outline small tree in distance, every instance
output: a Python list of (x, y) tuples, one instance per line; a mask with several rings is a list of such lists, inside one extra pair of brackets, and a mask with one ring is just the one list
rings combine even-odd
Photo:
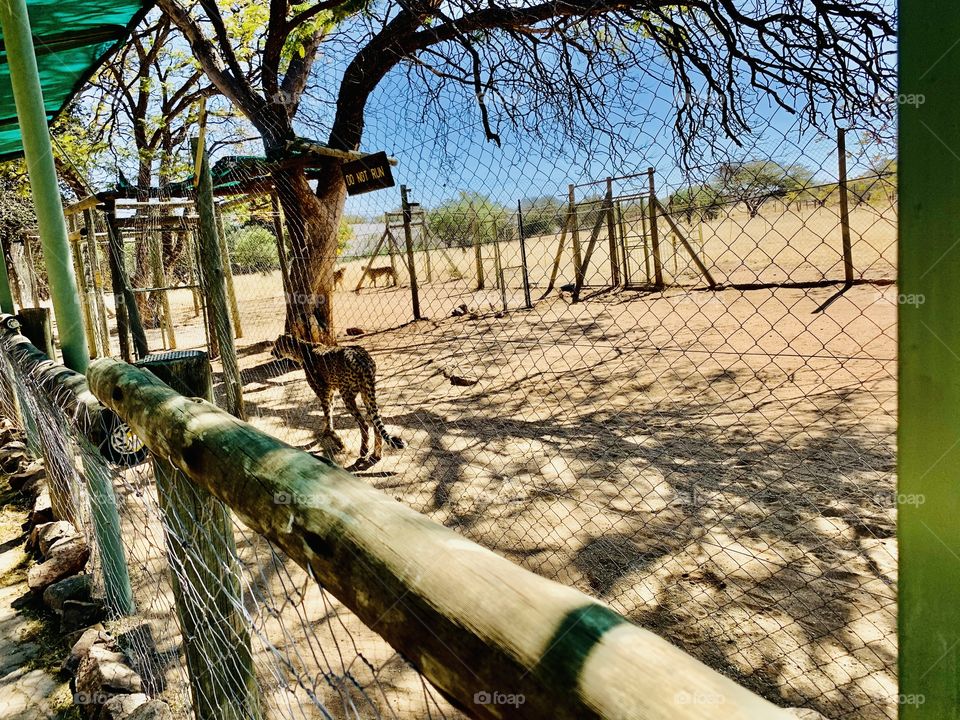
[(756, 217), (764, 203), (773, 198), (782, 198), (793, 192), (798, 192), (810, 185), (814, 173), (802, 165), (792, 165), (784, 166), (772, 161), (750, 161), (741, 163), (726, 163), (722, 165), (715, 178), (714, 184), (719, 195), (729, 202), (742, 202), (747, 208), (751, 218)]

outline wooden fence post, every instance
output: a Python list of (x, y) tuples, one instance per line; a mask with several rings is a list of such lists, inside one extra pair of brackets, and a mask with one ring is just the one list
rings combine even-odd
[(176, 336), (167, 289), (167, 274), (164, 266), (162, 244), (162, 226), (163, 219), (159, 207), (149, 206), (147, 211), (148, 223), (146, 230), (150, 261), (152, 268), (151, 281), (160, 299), (163, 318), (163, 329), (166, 334), (167, 342), (170, 349), (176, 349)]
[(54, 348), (50, 317), (50, 312), (48, 308), (23, 308), (17, 316), (20, 326), (20, 331), (34, 346), (40, 350), (52, 360), (56, 359)]
[(208, 300), (208, 310), (217, 339), (223, 371), (227, 411), (237, 417), (244, 418), (241, 378), (234, 341), (231, 315), (228, 305), (223, 263), (216, 227), (212, 177), (205, 147), (201, 145), (198, 138), (191, 138), (192, 156), (200, 159), (200, 171), (196, 188), (196, 207), (199, 218), (198, 237), (202, 275)]
[(281, 276), (284, 292), (289, 299), (291, 293), (290, 288), (289, 269), (285, 241), (283, 224), (281, 214), (281, 208), (278, 194), (274, 188), (271, 192), (271, 212), (278, 250), (278, 258), (281, 272)]
[(648, 168), (649, 199), (648, 206), (649, 214), (651, 247), (653, 259), (654, 279), (654, 286), (658, 289), (662, 289), (664, 284), (660, 252), (658, 228), (657, 223), (657, 206), (654, 176), (654, 168)]
[(412, 214), (410, 204), (408, 198), (408, 190), (406, 185), (401, 185), (402, 216), (408, 269), (411, 287), (411, 298), (412, 302), (414, 319), (421, 320), (421, 314), (416, 271), (413, 250), (411, 223)]
[[(251, 720), (262, 716), (253, 663), (250, 639), (245, 620), (238, 609), (244, 604), (238, 577), (240, 570), (230, 513), (224, 504), (196, 485), (167, 461), (155, 456), (153, 461), (159, 502), (162, 511), (175, 600), (190, 680), (194, 714), (197, 720)], [(136, 365), (147, 369), (180, 393), (212, 401), (212, 378), (207, 354), (200, 351), (183, 351), (148, 356)]]
[[(575, 188), (573, 184), (568, 185), (568, 191), (570, 211), (570, 225), (572, 243), (575, 280), (575, 288), (582, 287), (583, 279), (583, 267), (580, 242), (579, 237), (579, 221), (575, 195)], [(579, 293), (575, 291), (573, 299), (574, 303), (578, 298)]]
[(108, 235), (110, 268), (113, 288), (122, 355), (129, 352), (127, 345), (127, 329), (131, 334), (134, 353), (137, 358), (143, 357), (149, 353), (146, 336), (126, 271), (122, 234), (117, 226), (114, 201), (108, 201), (105, 216)]
[(520, 240), (521, 264), (523, 288), (524, 294), (525, 308), (530, 309), (533, 307), (531, 298), (527, 258), (525, 238), (525, 232), (523, 222), (522, 205), (522, 201), (518, 200), (518, 229)]
[(852, 285), (854, 279), (848, 198), (847, 165), (845, 134), (845, 129), (840, 128), (837, 138), (838, 146), (839, 209), (840, 215), (845, 282), (848, 285)]
[(481, 233), (477, 229), (477, 220), (472, 201), (472, 199), (469, 203), (468, 233), (473, 242), (476, 266), (477, 290), (483, 290), (485, 286), (485, 282), (482, 253)]
[(86, 338), (88, 357), (97, 357), (97, 343), (90, 300), (89, 288), (87, 286), (82, 253), (82, 239), (76, 214), (67, 215), (68, 243), (72, 257), (77, 291)]
[(617, 249), (616, 226), (615, 208), (613, 198), (613, 183), (612, 178), (607, 177), (606, 181), (607, 197), (607, 210), (608, 242), (610, 258), (611, 276), (611, 287), (617, 287), (621, 284), (620, 279), (620, 266)]
[(215, 204), (216, 227), (223, 265), (226, 288), (235, 330), (235, 338), (243, 338), (243, 333), (240, 314), (235, 290), (231, 259), (225, 233), (221, 209)]
[(103, 286), (100, 260), (96, 240), (96, 224), (93, 208), (89, 208), (84, 211), (84, 222), (87, 236), (88, 256), (91, 272), (91, 281), (93, 293), (93, 301), (97, 318), (97, 329), (100, 341), (100, 348), (103, 356), (110, 356), (109, 333), (105, 306), (103, 298)]

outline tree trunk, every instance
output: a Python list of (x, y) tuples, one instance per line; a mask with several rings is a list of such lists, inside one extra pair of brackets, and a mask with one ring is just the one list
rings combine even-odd
[(331, 159), (319, 163), (314, 161), (310, 166), (322, 170), (316, 193), (311, 189), (303, 168), (284, 168), (276, 170), (272, 175), (285, 219), (287, 233), (291, 246), (290, 269), (290, 290), (286, 299), (287, 329), (301, 339), (329, 345), (336, 345), (336, 335), (333, 311), (333, 274), (337, 253), (338, 230), (346, 198), (346, 192), (340, 169), (341, 160)]

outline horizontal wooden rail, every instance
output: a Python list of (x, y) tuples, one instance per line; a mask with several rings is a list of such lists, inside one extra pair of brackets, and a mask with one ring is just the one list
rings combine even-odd
[(688, 718), (786, 718), (791, 716), (581, 592), (537, 576), (397, 502), (342, 469), (274, 439), (203, 400), (183, 397), (145, 371), (106, 357), (92, 362), (87, 375), (94, 394), (123, 418), (157, 456), (167, 460), (197, 484), (227, 504), (248, 527), (270, 539), (399, 652), (461, 710), (478, 718), (633, 718), (682, 720)]
[(115, 414), (103, 406), (89, 390), (86, 376), (52, 360), (19, 332), (20, 324), (16, 317), (5, 314), (0, 316), (0, 343), (21, 370), (35, 379), (40, 390), (72, 420), (76, 429), (99, 448), (120, 422)]

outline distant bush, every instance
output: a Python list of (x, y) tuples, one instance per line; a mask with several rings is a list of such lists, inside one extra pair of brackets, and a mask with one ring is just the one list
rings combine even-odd
[(551, 235), (559, 232), (564, 220), (565, 208), (553, 197), (545, 196), (545, 197), (526, 199), (521, 204), (521, 209), (523, 213), (523, 229), (525, 237), (533, 237), (545, 235)]
[(427, 218), (430, 234), (446, 247), (464, 247), (472, 245), (476, 242), (485, 244), (512, 240), (515, 236), (515, 222), (509, 211), (486, 196), (475, 193), (461, 192), (457, 198), (449, 200), (429, 212)]
[(228, 244), (231, 249), (231, 262), (234, 273), (242, 274), (259, 271), (265, 273), (275, 270), (279, 268), (279, 256), (275, 237), (273, 233), (256, 225), (247, 225), (236, 230), (228, 235)]

